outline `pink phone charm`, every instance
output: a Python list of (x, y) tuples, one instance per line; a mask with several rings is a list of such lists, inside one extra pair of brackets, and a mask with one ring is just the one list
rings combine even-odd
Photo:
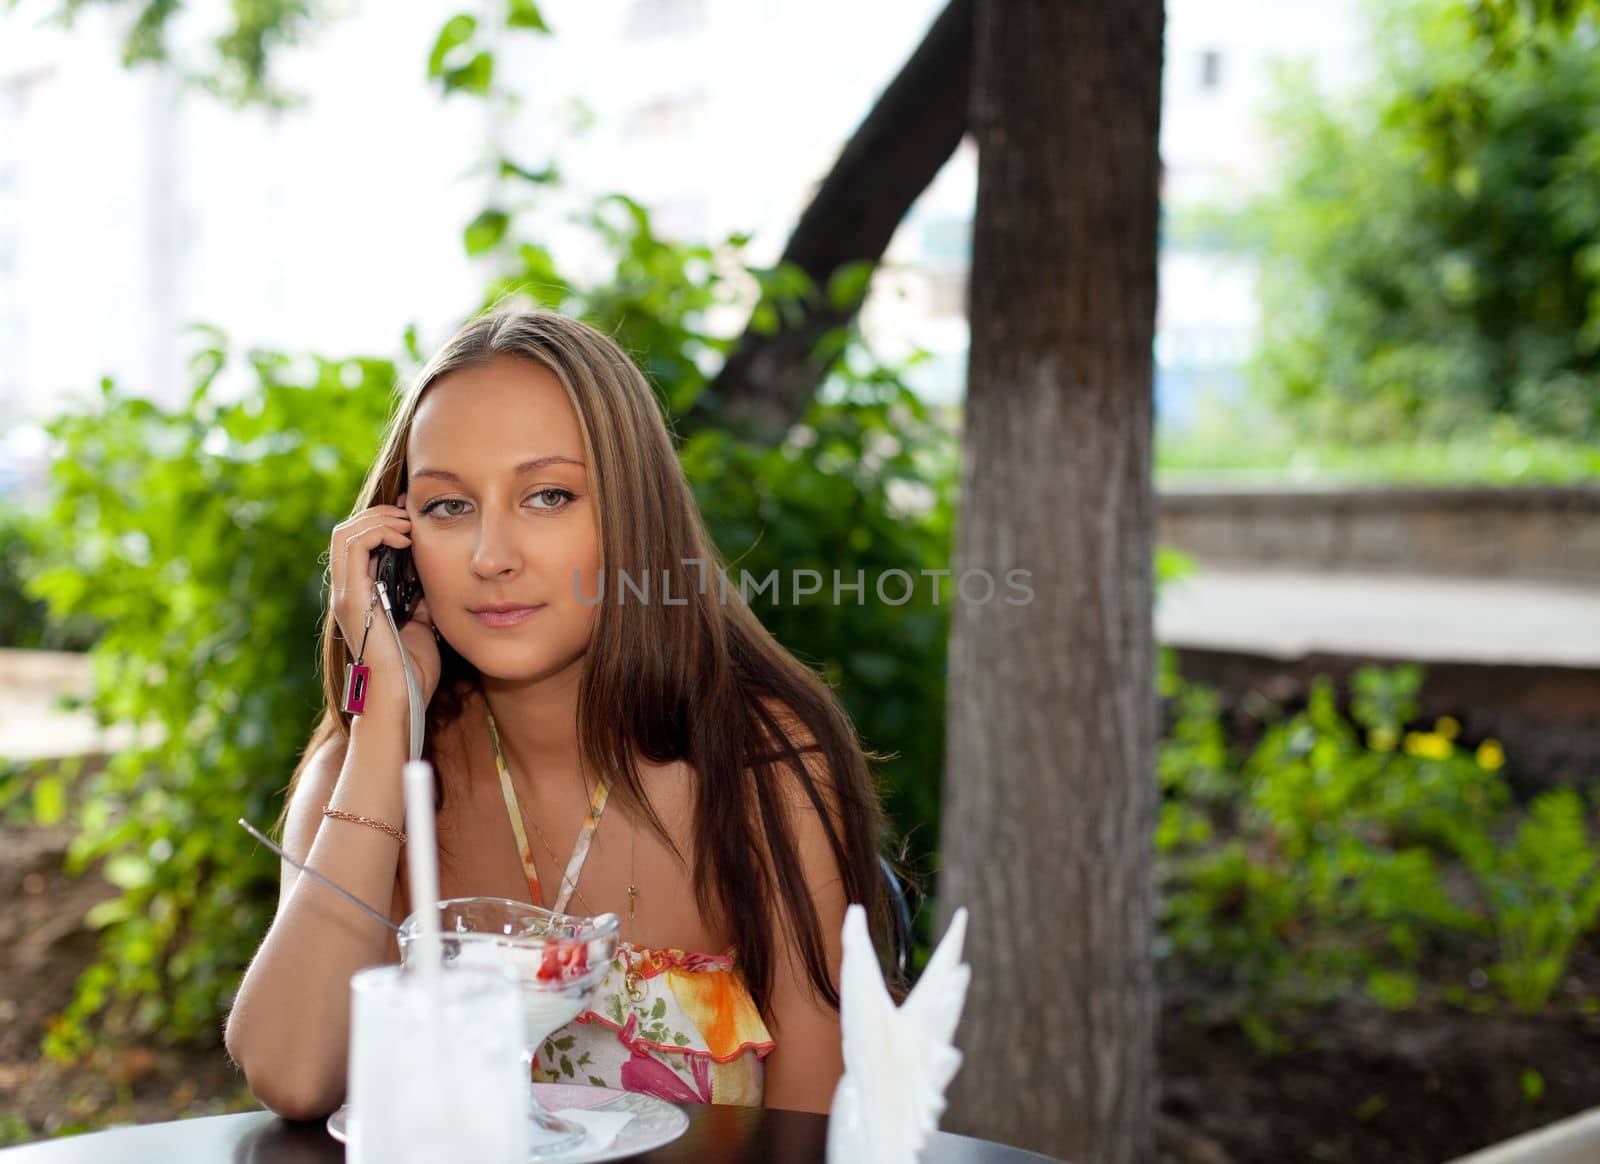
[(346, 663), (344, 692), (342, 702), (343, 710), (352, 714), (361, 714), (364, 709), (371, 669), (364, 664), (364, 653), (373, 619), (373, 609), (380, 597), (381, 590), (375, 589), (365, 615), (362, 638), (354, 663)]
[(347, 663), (345, 670), (345, 681), (343, 701), (343, 710), (353, 714), (361, 714), (364, 709), (370, 670), (368, 666), (358, 663)]

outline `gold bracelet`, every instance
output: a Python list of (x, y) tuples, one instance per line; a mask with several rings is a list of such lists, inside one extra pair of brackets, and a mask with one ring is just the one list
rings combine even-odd
[(324, 817), (359, 824), (382, 832), (403, 844), (406, 840), (406, 834), (401, 830), (383, 821), (365, 816), (340, 810), (324, 805), (321, 811)]

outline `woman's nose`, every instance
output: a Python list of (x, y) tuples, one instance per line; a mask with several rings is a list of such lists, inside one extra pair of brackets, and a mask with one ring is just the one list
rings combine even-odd
[(478, 540), (471, 561), (471, 569), (481, 577), (487, 578), (500, 576), (520, 568), (522, 559), (508, 522), (491, 516), (485, 516), (480, 524)]

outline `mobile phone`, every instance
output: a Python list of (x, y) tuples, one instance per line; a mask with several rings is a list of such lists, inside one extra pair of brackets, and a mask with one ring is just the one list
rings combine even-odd
[(422, 591), (409, 550), (381, 545), (375, 552), (377, 580), (383, 583), (387, 591), (396, 624), (402, 627), (409, 621)]

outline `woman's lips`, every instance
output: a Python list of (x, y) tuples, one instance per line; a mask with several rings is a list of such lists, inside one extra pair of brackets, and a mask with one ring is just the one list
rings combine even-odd
[(474, 616), (482, 625), (492, 628), (504, 628), (516, 626), (526, 621), (543, 609), (545, 605), (541, 604), (537, 606), (525, 606), (485, 609), (473, 611)]

